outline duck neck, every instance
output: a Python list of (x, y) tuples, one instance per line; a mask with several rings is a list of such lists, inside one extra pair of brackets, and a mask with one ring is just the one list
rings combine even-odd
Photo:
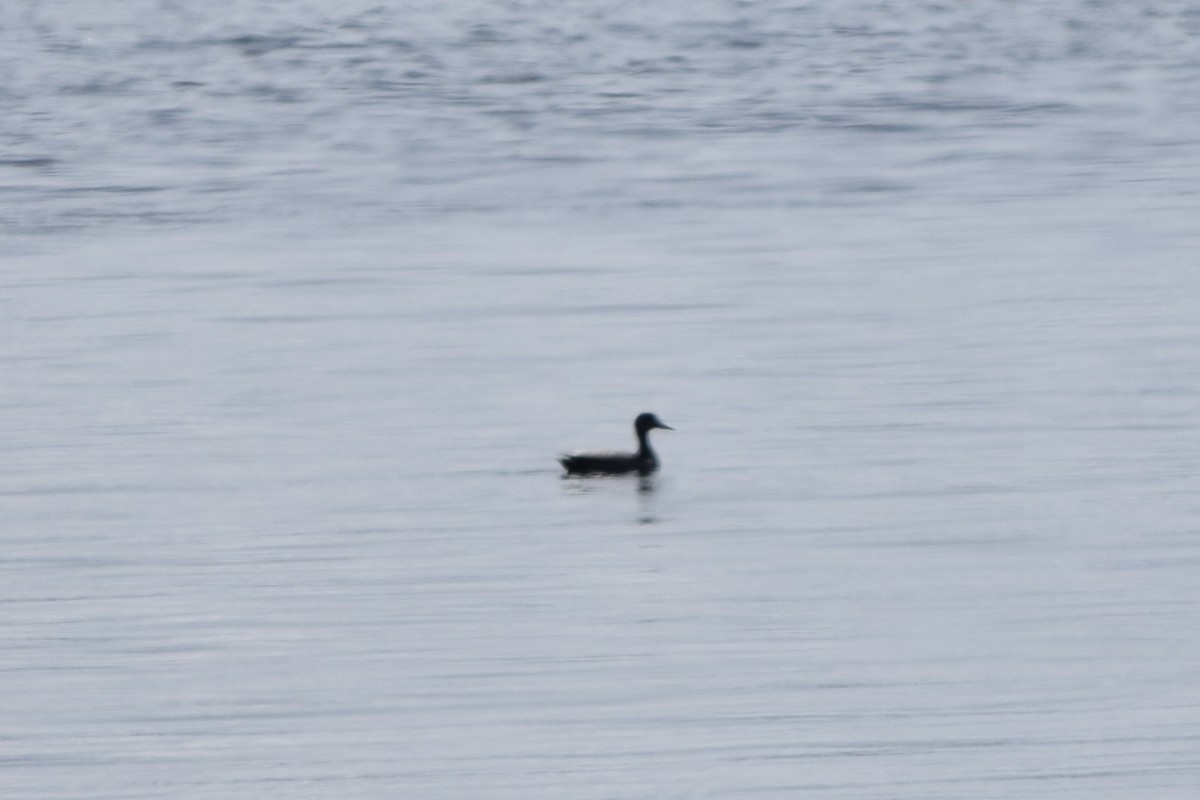
[(655, 461), (655, 456), (650, 446), (648, 437), (649, 431), (640, 429), (636, 431), (639, 445), (638, 450), (638, 456), (640, 461)]

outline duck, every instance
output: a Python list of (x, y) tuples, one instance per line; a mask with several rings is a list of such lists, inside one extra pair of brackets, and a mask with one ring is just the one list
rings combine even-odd
[(568, 475), (611, 474), (623, 474), (636, 472), (641, 475), (646, 475), (656, 470), (659, 465), (655, 454), (649, 445), (648, 436), (650, 430), (654, 429), (675, 430), (660, 420), (655, 414), (647, 412), (638, 415), (633, 423), (638, 441), (638, 450), (632, 453), (619, 451), (600, 451), (571, 453), (561, 456), (558, 460)]

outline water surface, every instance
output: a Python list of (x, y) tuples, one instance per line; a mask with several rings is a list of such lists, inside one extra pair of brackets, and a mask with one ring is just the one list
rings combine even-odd
[[(1196, 356), (1200, 339), (1196, 16), (1183, 4), (740, 4), (341, 4), (130, 3), (117, 10), (58, 0), (0, 15), (0, 409), (0, 621), (0, 785), (6, 798), (481, 797), (1192, 798), (1199, 780), (1200, 590)], [(568, 448), (631, 446), (633, 416), (648, 409), (678, 430), (654, 434), (663, 469), (651, 479), (562, 479), (553, 457)]]

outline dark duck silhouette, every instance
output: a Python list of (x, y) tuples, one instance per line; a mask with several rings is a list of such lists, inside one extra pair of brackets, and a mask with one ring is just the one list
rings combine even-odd
[(636, 472), (645, 476), (658, 468), (658, 461), (649, 444), (648, 435), (649, 431), (656, 428), (674, 430), (660, 421), (653, 413), (642, 413), (635, 419), (634, 426), (639, 444), (637, 452), (605, 451), (573, 453), (559, 457), (559, 462), (565, 469), (568, 475), (611, 474), (620, 474)]

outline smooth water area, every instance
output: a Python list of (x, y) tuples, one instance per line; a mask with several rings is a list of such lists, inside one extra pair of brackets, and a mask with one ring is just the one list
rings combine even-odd
[[(1192, 800), (1200, 783), (1200, 268), (1200, 16), (1186, 3), (536, 3), (130, 2), (118, 8), (54, 0), (0, 11), (0, 795), (9, 800), (212, 798), (1051, 798)], [(650, 478), (563, 479), (554, 457), (571, 448), (633, 448), (632, 418), (645, 410), (677, 429), (652, 434), (663, 468)]]

